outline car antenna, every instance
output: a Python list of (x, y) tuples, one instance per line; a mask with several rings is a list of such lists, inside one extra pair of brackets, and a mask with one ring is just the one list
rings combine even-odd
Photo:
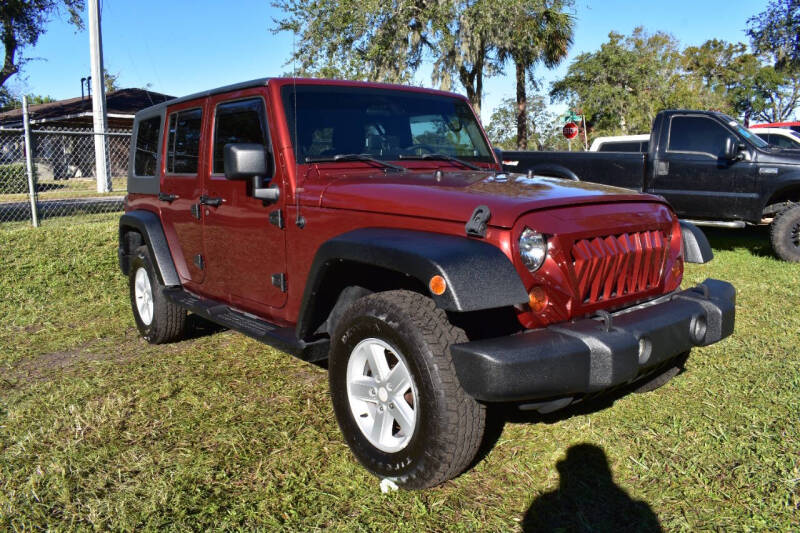
[[(298, 154), (298, 136), (297, 113), (297, 105), (296, 82), (297, 78), (296, 61), (296, 50), (295, 46), (296, 30), (293, 33), (293, 102), (294, 124), (293, 141), (294, 154)], [(296, 218), (295, 223), (300, 229), (304, 228), (306, 222), (305, 218), (301, 215), (300, 209), (299, 194), (302, 190), (299, 186), (299, 175), (297, 158), (295, 156), (295, 190)]]

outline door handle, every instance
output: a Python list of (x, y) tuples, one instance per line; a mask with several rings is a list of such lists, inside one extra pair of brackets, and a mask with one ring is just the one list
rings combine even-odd
[(199, 199), (199, 205), (206, 205), (214, 207), (219, 207), (224, 201), (224, 199), (220, 197), (210, 197), (205, 195), (201, 195)]

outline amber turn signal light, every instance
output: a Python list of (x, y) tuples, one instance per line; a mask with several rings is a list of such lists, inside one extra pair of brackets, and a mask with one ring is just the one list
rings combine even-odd
[(529, 303), (531, 310), (537, 313), (542, 312), (546, 307), (548, 303), (548, 298), (546, 293), (544, 289), (539, 286), (534, 286), (529, 293)]
[(435, 295), (442, 295), (445, 291), (447, 287), (446, 282), (443, 277), (439, 275), (435, 275), (430, 279), (429, 284), (429, 288), (431, 292)]

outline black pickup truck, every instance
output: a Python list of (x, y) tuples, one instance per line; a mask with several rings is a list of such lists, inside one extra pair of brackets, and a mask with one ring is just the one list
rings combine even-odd
[(743, 227), (747, 224), (771, 224), (771, 245), (778, 256), (787, 261), (800, 262), (800, 150), (780, 149), (769, 145), (729, 116), (718, 112), (686, 110), (667, 110), (659, 113), (654, 120), (648, 153), (592, 152), (537, 152), (503, 151), (502, 157), (505, 170), (600, 183), (633, 189), (663, 196), (670, 202), (678, 215), (701, 225), (728, 227)]

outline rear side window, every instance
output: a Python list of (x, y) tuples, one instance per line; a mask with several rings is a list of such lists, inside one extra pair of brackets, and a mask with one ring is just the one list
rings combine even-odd
[(216, 112), (213, 157), (213, 174), (220, 174), (224, 173), (224, 148), (226, 144), (235, 143), (254, 143), (266, 145), (266, 129), (264, 121), (265, 114), (264, 103), (261, 97), (218, 104)]
[(159, 115), (139, 122), (135, 147), (134, 175), (151, 177), (156, 175), (157, 169), (157, 163), (158, 145), (162, 118)]
[(641, 142), (606, 142), (601, 145), (598, 151), (605, 152), (640, 152)]
[(167, 173), (176, 174), (196, 174), (198, 170), (200, 137), (201, 137), (202, 109), (192, 109), (171, 114), (169, 122), (169, 132), (167, 152)]
[(726, 139), (731, 135), (724, 127), (709, 118), (697, 116), (676, 116), (671, 119), (668, 150), (672, 152), (692, 152), (707, 153), (717, 158), (723, 153)]
[(779, 135), (771, 135), (770, 143), (782, 148), (800, 148), (800, 140), (794, 141), (787, 136)]

